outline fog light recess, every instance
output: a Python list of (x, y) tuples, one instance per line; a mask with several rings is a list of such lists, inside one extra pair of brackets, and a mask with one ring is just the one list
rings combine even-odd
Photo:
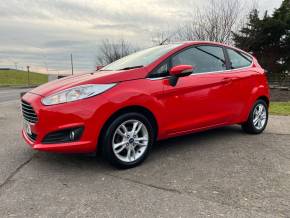
[(70, 142), (79, 141), (82, 135), (84, 128), (82, 127), (75, 127), (77, 128), (73, 128), (65, 129), (53, 132), (46, 135), (42, 142), (45, 144), (50, 144), (63, 143)]

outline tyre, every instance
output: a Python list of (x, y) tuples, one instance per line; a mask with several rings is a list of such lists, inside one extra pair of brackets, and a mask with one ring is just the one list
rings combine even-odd
[(154, 131), (152, 125), (148, 119), (143, 115), (139, 113), (132, 112), (121, 115), (116, 118), (105, 127), (104, 134), (101, 141), (102, 145), (102, 153), (105, 158), (114, 166), (118, 168), (131, 168), (136, 166), (140, 164), (145, 160), (149, 153), (151, 149), (154, 142), (155, 136)]
[(242, 129), (246, 132), (252, 134), (259, 134), (263, 132), (267, 125), (268, 119), (268, 107), (267, 103), (263, 100), (259, 99), (261, 100), (256, 101), (248, 117), (248, 120), (243, 124), (242, 125)]

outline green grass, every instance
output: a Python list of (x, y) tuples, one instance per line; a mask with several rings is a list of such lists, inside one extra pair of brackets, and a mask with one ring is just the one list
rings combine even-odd
[(28, 74), (26, 71), (14, 70), (0, 70), (0, 86), (20, 86), (35, 85), (39, 85), (47, 82), (48, 81), (48, 77), (47, 75), (38, 73), (32, 72), (29, 73), (29, 83), (28, 80)]
[(276, 115), (290, 115), (290, 101), (288, 102), (271, 102), (270, 107), (270, 113)]

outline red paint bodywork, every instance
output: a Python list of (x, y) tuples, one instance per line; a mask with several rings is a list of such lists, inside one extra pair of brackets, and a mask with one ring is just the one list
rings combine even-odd
[[(143, 68), (124, 71), (102, 71), (94, 73), (68, 77), (45, 84), (24, 95), (22, 99), (31, 104), (40, 120), (31, 127), (33, 132), (37, 133), (38, 137), (35, 141), (31, 141), (23, 130), (22, 134), (27, 143), (34, 149), (45, 151), (79, 153), (92, 152), (96, 151), (102, 127), (113, 114), (125, 108), (138, 106), (148, 110), (153, 114), (157, 124), (157, 136), (158, 140), (216, 127), (245, 122), (254, 102), (261, 97), (269, 99), (269, 91), (267, 81), (263, 70), (255, 59), (251, 67), (223, 72), (193, 74), (189, 76), (180, 78), (176, 86), (170, 86), (167, 77), (160, 79), (147, 79), (148, 74), (158, 65), (171, 55), (189, 46), (197, 44), (222, 45), (217, 43), (205, 42), (186, 42), (149, 65)], [(118, 83), (115, 87), (97, 96), (73, 102), (50, 106), (45, 106), (41, 103), (41, 99), (52, 94), (78, 85), (89, 84), (105, 84), (108, 83)], [(77, 126), (84, 126), (84, 131), (80, 140), (76, 142), (53, 144), (43, 144), (42, 141), (45, 135), (54, 131)]]

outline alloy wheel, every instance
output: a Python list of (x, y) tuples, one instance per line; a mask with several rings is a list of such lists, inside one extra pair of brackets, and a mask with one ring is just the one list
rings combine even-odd
[(128, 163), (136, 161), (141, 158), (146, 151), (147, 147), (148, 147), (149, 139), (148, 131), (146, 127), (141, 121), (137, 120), (133, 119), (135, 120), (128, 120), (120, 124), (115, 131), (113, 136), (112, 143), (113, 151), (117, 158), (122, 161)]
[(264, 105), (262, 104), (257, 104), (253, 112), (253, 124), (256, 129), (259, 130), (263, 129), (266, 123), (267, 119), (267, 111)]

